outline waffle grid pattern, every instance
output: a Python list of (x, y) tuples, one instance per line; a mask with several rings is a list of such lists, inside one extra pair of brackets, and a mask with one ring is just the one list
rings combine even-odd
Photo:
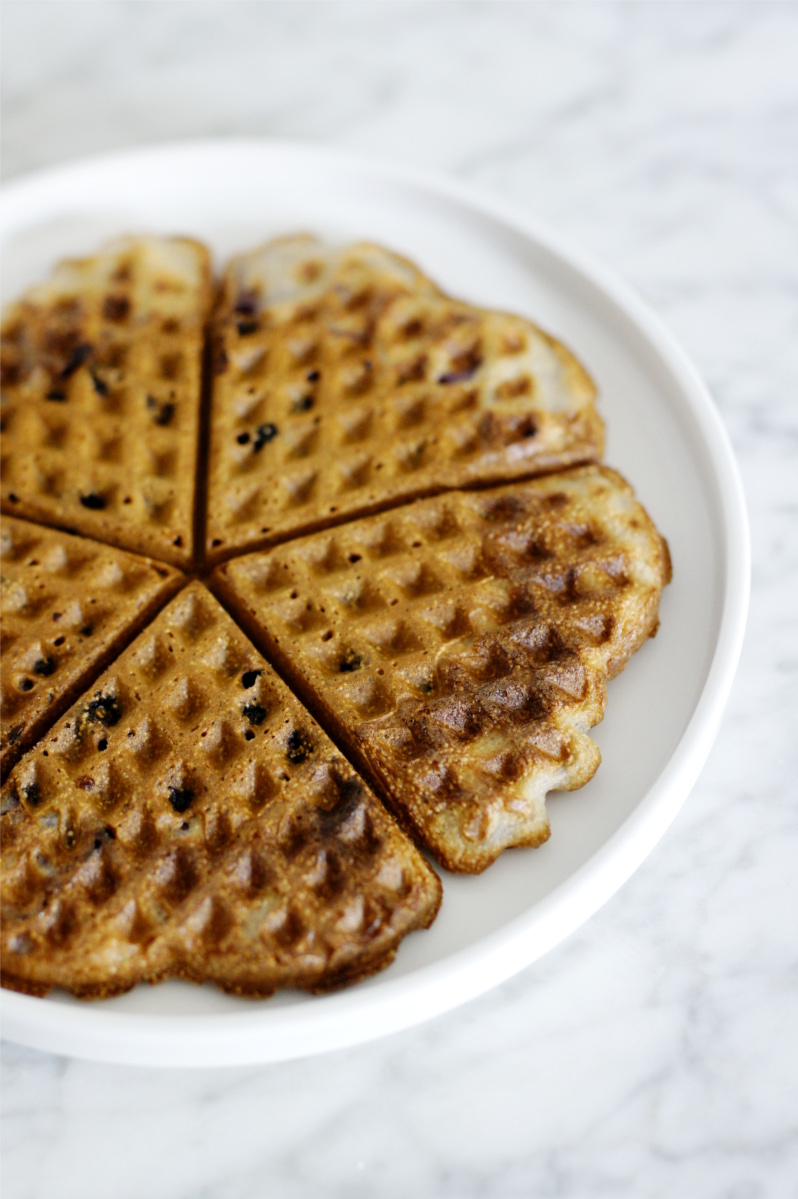
[(3, 962), (11, 983), (29, 989), (64, 982), (80, 994), (112, 994), (170, 974), (217, 983), (241, 993), (267, 994), (287, 982), (316, 991), (371, 973), (390, 960), (402, 935), (433, 920), (440, 898), (440, 882), (321, 730), (201, 584), (193, 582), (177, 597), (23, 762), (4, 791), (4, 883)]
[(216, 573), (224, 593), (261, 636), (286, 673), (372, 772), (398, 812), (444, 865), (454, 870), (482, 870), (510, 844), (538, 844), (549, 835), (544, 796), (553, 788), (571, 789), (589, 780), (599, 763), (598, 750), (585, 731), (603, 717), (606, 676), (617, 672), (655, 626), (659, 593), (669, 569), (661, 540), (619, 476), (590, 467), (508, 488), (475, 493), (453, 493), (352, 523), (222, 565)]
[(12, 764), (57, 717), (87, 681), (155, 612), (180, 585), (183, 575), (165, 564), (129, 554), (109, 546), (8, 517), (2, 517), (0, 612), (2, 623), (2, 721), (0, 725), (0, 764), (4, 775)]
[(521, 318), (488, 312), (448, 299), (426, 280), (409, 288), (400, 269), (375, 271), (370, 256), (374, 247), (353, 247), (342, 260), (303, 238), (270, 247), (230, 267), (216, 323), (211, 430), (207, 548), (209, 561), (416, 496), (479, 482), (498, 482), (597, 458), (604, 439), (592, 382), (567, 349)]
[[(508, 845), (536, 845), (548, 836), (545, 793), (586, 783), (600, 760), (586, 730), (604, 714), (605, 684), (656, 626), (658, 596), (669, 575), (667, 548), (619, 475), (590, 466), (525, 483), (523, 477), (599, 458), (604, 437), (592, 383), (568, 351), (526, 321), (452, 301), (405, 259), (373, 245), (326, 251), (310, 238), (289, 238), (230, 264), (213, 326), (206, 546), (192, 544), (204, 487), (195, 492), (202, 340), (211, 295), (205, 249), (182, 239), (122, 243), (85, 262), (67, 264), (15, 306), (3, 329), (3, 558), (3, 769), (35, 741), (3, 787), (3, 982), (36, 994), (60, 984), (84, 996), (103, 996), (172, 974), (255, 995), (289, 984), (324, 991), (387, 965), (406, 931), (430, 924), (440, 900), (439, 881), (362, 780), (374, 787), (403, 825), (451, 870), (481, 871)], [(250, 636), (248, 641), (206, 589), (203, 571), (230, 557), (207, 582)], [(518, 478), (514, 486), (463, 493), (458, 487)], [(251, 644), (261, 645), (299, 700)], [(129, 545), (159, 562), (111, 548)], [(72, 525), (79, 536), (40, 526)]]
[(154, 240), (116, 245), (93, 259), (61, 265), (50, 282), (30, 293), (14, 307), (4, 322), (2, 351), (3, 397), (2, 511), (68, 528), (187, 567), (192, 563), (195, 482), (204, 327), (211, 297), (207, 250), (193, 242)]

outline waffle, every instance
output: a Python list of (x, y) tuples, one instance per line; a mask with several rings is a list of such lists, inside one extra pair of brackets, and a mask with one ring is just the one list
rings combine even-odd
[(440, 901), (440, 881), (329, 740), (202, 585), (194, 582), (181, 592), (15, 769), (2, 792), (2, 957), (5, 985), (39, 995), (58, 985), (82, 996), (107, 996), (172, 975), (217, 985), (234, 993), (264, 995), (286, 985), (323, 991), (368, 975), (390, 962), (404, 934), (432, 922)]
[(4, 777), (12, 763), (56, 720), (89, 682), (156, 612), (184, 579), (176, 569), (102, 544), (8, 517), (2, 519), (2, 574), (0, 596), (2, 627), (0, 766)]
[(509, 487), (430, 498), (224, 564), (214, 574), (215, 585), (307, 703), (418, 839), (450, 870), (480, 872), (508, 846), (541, 844), (550, 834), (544, 798), (549, 790), (578, 788), (593, 776), (601, 756), (586, 731), (604, 716), (606, 682), (657, 627), (659, 596), (671, 573), (667, 547), (623, 479), (613, 471), (591, 466)]
[(521, 317), (486, 311), (448, 298), (408, 262), (369, 244), (331, 251), (312, 238), (297, 237), (276, 242), (230, 263), (215, 320), (206, 553), (210, 562), (410, 499), (468, 485), (506, 481), (599, 458), (603, 444), (603, 427), (594, 405), (596, 388), (568, 349)]
[[(440, 905), (441, 884), (405, 831), (452, 871), (480, 872), (509, 846), (538, 845), (548, 838), (547, 793), (584, 785), (599, 766), (599, 751), (587, 732), (605, 713), (606, 683), (657, 628), (660, 593), (671, 576), (668, 548), (620, 475), (594, 465), (604, 448), (593, 383), (569, 350), (526, 320), (452, 300), (406, 259), (366, 242), (333, 250), (305, 236), (281, 239), (229, 263), (212, 320), (208, 253), (185, 239), (126, 239), (86, 261), (66, 263), (14, 306), (3, 323), (2, 351), (3, 683), (1, 824), (2, 984), (37, 995), (59, 985), (82, 997), (105, 997), (173, 975), (245, 995), (267, 995), (284, 985), (325, 992), (387, 966), (406, 932), (430, 925)], [(210, 426), (207, 459), (200, 438), (203, 361), (209, 369)], [(200, 581), (189, 582), (175, 566), (203, 576), (215, 568), (209, 582), (238, 625)]]
[(60, 264), (48, 282), (32, 290), (9, 311), (2, 330), (3, 415), (2, 510), (64, 528), (183, 566), (191, 565), (204, 326), (211, 299), (209, 256), (204, 247), (189, 240), (148, 238), (115, 242), (90, 259)]

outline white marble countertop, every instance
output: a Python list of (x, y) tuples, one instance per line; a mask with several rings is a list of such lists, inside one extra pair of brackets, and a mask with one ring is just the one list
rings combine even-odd
[(742, 467), (753, 528), (753, 607), (740, 671), (714, 752), (683, 813), (643, 868), (595, 918), (546, 958), (481, 1000), (413, 1031), (345, 1053), (271, 1067), (183, 1073), (108, 1067), (2, 1046), (2, 1143), (5, 1199), (232, 1199), (383, 1196), (512, 1197), (684, 1196), (688, 1199), (767, 1199), (798, 1194), (798, 485), (798, 7), (788, 4), (541, 4), (501, 3), (5, 4), (2, 43), (5, 178), (78, 155), (169, 137), (240, 134), (315, 140), (441, 170), (523, 204), (604, 260), (648, 299), (692, 355), (718, 402)]

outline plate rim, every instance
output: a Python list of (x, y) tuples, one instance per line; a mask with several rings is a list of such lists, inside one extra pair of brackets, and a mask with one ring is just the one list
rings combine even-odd
[(105, 1062), (158, 1066), (234, 1066), (296, 1059), (360, 1044), (434, 1018), (490, 990), (533, 963), (590, 918), (633, 875), (664, 834), (688, 796), (712, 748), (740, 659), (750, 598), (750, 535), (744, 490), (728, 434), (710, 394), (693, 363), (660, 318), (608, 267), (536, 216), (477, 187), (432, 172), (310, 142), (249, 138), (201, 138), (138, 145), (110, 153), (83, 157), (20, 176), (3, 185), (0, 218), (3, 227), (43, 189), (93, 170), (112, 170), (144, 159), (169, 161), (223, 155), (293, 157), (353, 169), (454, 202), (499, 223), (556, 258), (606, 299), (676, 378), (684, 408), (697, 425), (717, 504), (710, 521), (717, 534), (723, 590), (715, 644), (698, 700), (667, 763), (621, 825), (586, 862), (528, 910), (475, 943), (398, 978), (377, 980), (372, 986), (315, 998), (312, 1005), (270, 1008), (265, 1022), (263, 1007), (209, 1014), (137, 1013), (50, 1003), (5, 989), (0, 992), (0, 1025), (3, 1037), (32, 1048)]

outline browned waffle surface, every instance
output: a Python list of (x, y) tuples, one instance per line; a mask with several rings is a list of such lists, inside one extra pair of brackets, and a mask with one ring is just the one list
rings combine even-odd
[(217, 569), (215, 580), (300, 692), (440, 862), (452, 870), (480, 871), (511, 845), (537, 845), (549, 836), (544, 798), (549, 790), (578, 788), (593, 776), (600, 753), (586, 731), (604, 716), (606, 677), (616, 674), (656, 626), (660, 592), (671, 576), (667, 547), (622, 477), (607, 469), (586, 467), (521, 484), (424, 500), (227, 563)]
[(0, 763), (2, 774), (64, 710), (91, 678), (178, 588), (184, 576), (172, 567), (93, 541), (4, 516), (1, 523), (0, 580), (0, 613), (2, 624)]
[(191, 564), (204, 327), (211, 300), (209, 257), (204, 246), (181, 238), (145, 238), (114, 243), (93, 258), (60, 264), (48, 282), (32, 290), (9, 311), (3, 323), (2, 505), (5, 512), (61, 526), (181, 565)]
[(331, 250), (310, 238), (288, 238), (231, 262), (216, 320), (208, 494), (207, 554), (215, 561), (236, 549), (263, 544), (421, 495), (472, 484), (503, 481), (599, 458), (603, 444), (603, 427), (595, 407), (595, 387), (569, 350), (521, 317), (489, 312), (448, 298), (403, 259), (368, 244)]
[(319, 991), (368, 975), (388, 963), (406, 932), (431, 923), (440, 902), (440, 881), (345, 760), (202, 585), (196, 582), (181, 592), (12, 773), (2, 793), (2, 964), (5, 984), (37, 994), (58, 985), (84, 996), (105, 996), (173, 974), (245, 994), (267, 994), (286, 984)]

